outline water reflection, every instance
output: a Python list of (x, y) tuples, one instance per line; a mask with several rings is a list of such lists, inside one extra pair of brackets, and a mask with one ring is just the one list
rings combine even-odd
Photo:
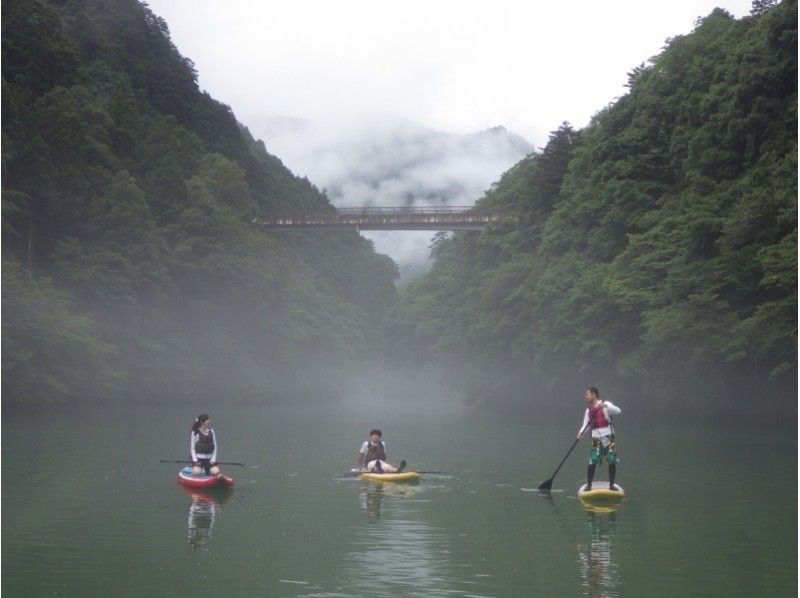
[(578, 543), (578, 559), (583, 595), (587, 597), (612, 597), (619, 596), (619, 590), (621, 582), (621, 574), (619, 565), (614, 560), (613, 551), (617, 525), (616, 521), (618, 504), (594, 505), (590, 503), (583, 502), (587, 517), (588, 525), (588, 544)]
[(377, 482), (359, 482), (359, 496), (362, 509), (366, 511), (370, 522), (377, 522), (381, 517), (381, 512), (383, 501), (387, 496), (404, 497), (414, 497), (414, 491), (412, 487), (404, 484), (396, 484)]
[(188, 511), (187, 532), (187, 541), (195, 552), (207, 550), (216, 518), (224, 503), (228, 501), (232, 493), (228, 490), (204, 491), (184, 489), (191, 498)]
[(586, 514), (588, 525), (588, 538), (581, 532), (577, 532), (572, 518), (561, 512), (551, 493), (540, 493), (541, 498), (553, 509), (556, 522), (577, 549), (577, 558), (582, 591), (580, 595), (590, 598), (612, 598), (620, 595), (621, 575), (619, 564), (614, 561), (613, 551), (617, 527), (617, 511), (624, 503), (616, 499), (605, 500), (579, 500)]
[(358, 495), (361, 508), (366, 511), (369, 523), (354, 530), (353, 543), (355, 549), (345, 557), (344, 575), (346, 579), (347, 595), (376, 597), (406, 595), (435, 596), (451, 595), (453, 585), (450, 556), (451, 550), (449, 537), (445, 530), (434, 527), (425, 522), (423, 489), (401, 484), (372, 482), (359, 484)]
[(559, 526), (567, 535), (572, 543), (577, 545), (579, 541), (569, 520), (559, 509), (552, 495), (548, 492), (540, 492), (539, 495), (553, 510), (556, 516), (556, 521)]

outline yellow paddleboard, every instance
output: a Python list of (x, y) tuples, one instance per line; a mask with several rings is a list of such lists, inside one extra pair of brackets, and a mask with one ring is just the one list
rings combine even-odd
[(371, 481), (393, 482), (402, 483), (416, 482), (420, 480), (420, 475), (418, 472), (408, 471), (407, 472), (395, 473), (386, 473), (366, 472), (359, 474), (359, 479)]
[(619, 484), (615, 483), (616, 490), (610, 490), (608, 481), (595, 481), (592, 485), (592, 489), (587, 491), (586, 488), (586, 484), (582, 485), (578, 491), (578, 497), (583, 500), (600, 499), (622, 499), (625, 495), (625, 491)]

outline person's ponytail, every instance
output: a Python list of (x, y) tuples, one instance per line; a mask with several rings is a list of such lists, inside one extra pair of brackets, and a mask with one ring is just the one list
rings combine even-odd
[(200, 414), (197, 418), (193, 423), (191, 427), (191, 433), (197, 433), (202, 424), (210, 418), (207, 414)]

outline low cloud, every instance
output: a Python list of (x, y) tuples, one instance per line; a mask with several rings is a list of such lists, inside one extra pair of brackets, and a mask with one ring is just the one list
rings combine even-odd
[[(394, 119), (368, 120), (357, 123), (346, 122), (330, 123), (280, 117), (257, 117), (246, 120), (255, 136), (264, 140), (267, 150), (281, 159), (294, 174), (308, 177), (316, 186), (325, 190), (332, 203), (338, 207), (374, 206), (471, 206), (509, 168), (534, 149), (527, 141), (501, 127), (466, 135), (448, 134), (430, 130), (416, 123)], [(432, 232), (401, 232), (371, 231), (362, 234), (375, 242), (376, 249), (397, 261), (403, 278), (419, 275), (429, 267), (428, 247)]]

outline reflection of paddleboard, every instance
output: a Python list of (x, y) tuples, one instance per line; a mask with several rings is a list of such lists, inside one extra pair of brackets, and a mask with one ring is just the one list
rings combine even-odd
[(388, 473), (366, 472), (359, 474), (359, 479), (371, 481), (402, 482), (406, 483), (419, 481), (421, 475), (417, 472), (409, 471), (408, 472), (394, 473)]
[(194, 500), (209, 501), (221, 506), (230, 500), (233, 494), (233, 486), (219, 486), (207, 488), (193, 488), (181, 485), (181, 489), (185, 494), (189, 496)]
[[(596, 499), (595, 501), (584, 499), (579, 499), (582, 506), (587, 512), (599, 515), (607, 515), (616, 512), (623, 503), (622, 499)], [(600, 500), (604, 500), (606, 502), (600, 502)]]
[(592, 489), (587, 491), (586, 488), (586, 484), (581, 486), (578, 491), (578, 497), (583, 500), (600, 499), (622, 499), (625, 495), (625, 491), (619, 484), (615, 483), (616, 490), (610, 490), (608, 481), (594, 481), (592, 484)]

